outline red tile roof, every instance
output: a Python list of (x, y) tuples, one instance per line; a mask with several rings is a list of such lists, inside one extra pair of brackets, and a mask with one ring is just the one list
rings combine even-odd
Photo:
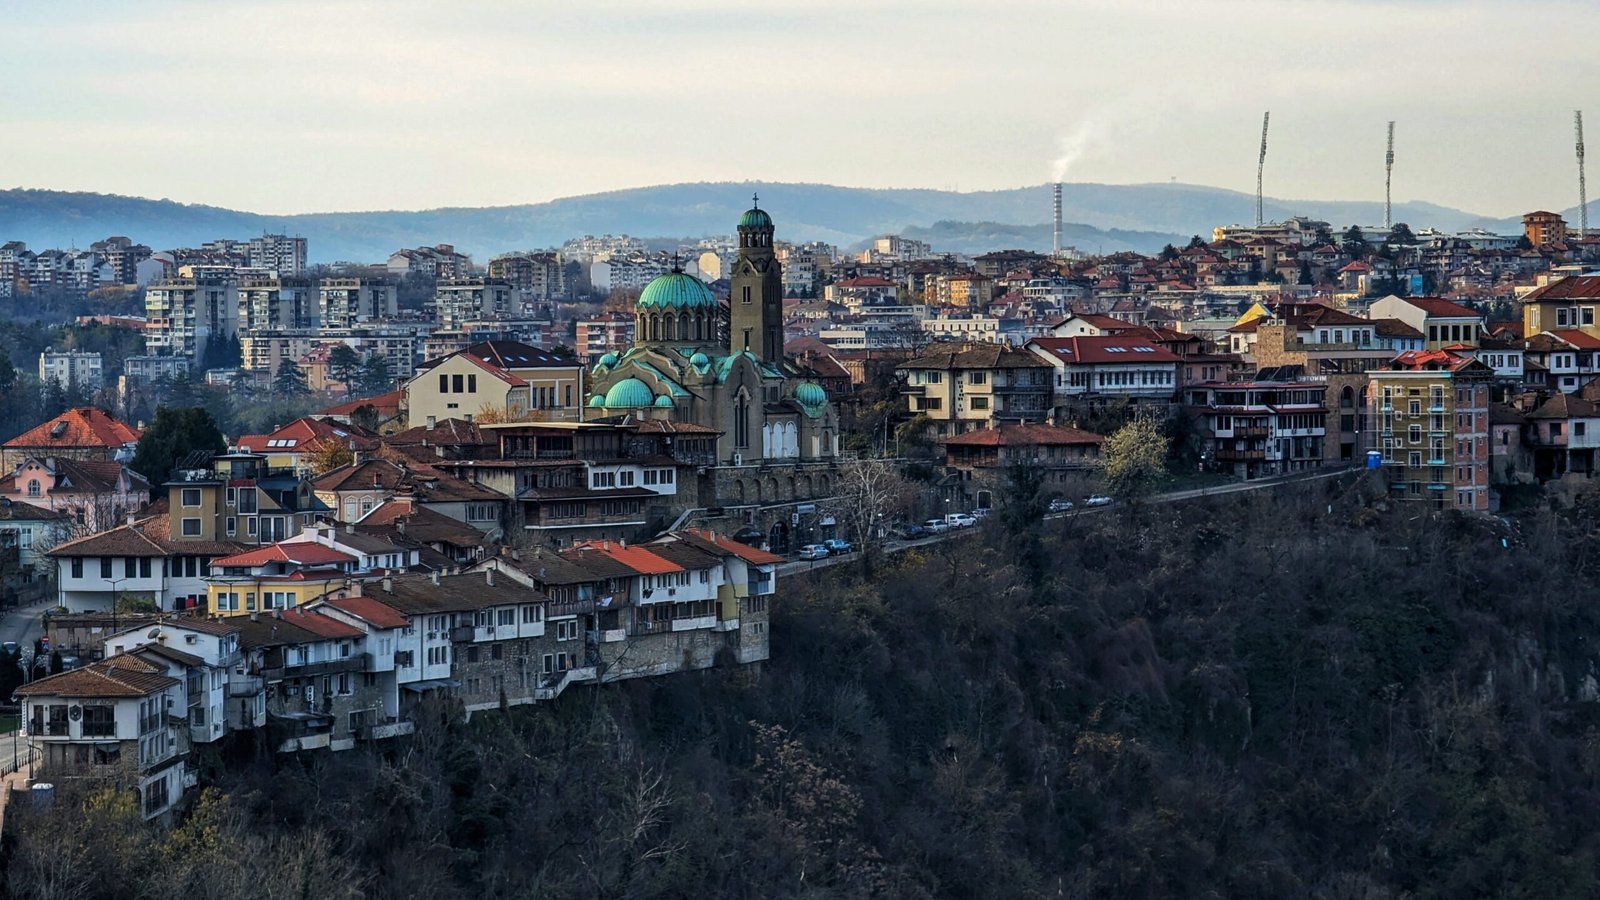
[(246, 435), (239, 438), (237, 446), (241, 449), (257, 453), (286, 452), (305, 452), (321, 441), (332, 440), (354, 449), (370, 450), (377, 445), (376, 437), (359, 428), (308, 416), (296, 420), (266, 435)]
[(397, 415), (405, 397), (405, 391), (402, 389), (376, 396), (353, 399), (324, 409), (314, 414), (320, 417), (348, 417), (362, 406), (372, 406), (380, 419), (389, 418)]
[(1540, 287), (1526, 295), (1523, 299), (1524, 303), (1548, 300), (1583, 299), (1600, 299), (1600, 276), (1593, 275), (1568, 276)]
[(706, 529), (690, 529), (677, 535), (707, 552), (724, 555), (733, 555), (749, 563), (759, 565), (779, 564), (785, 561), (784, 557), (739, 542)]
[(1060, 338), (1033, 338), (1027, 345), (1042, 350), (1051, 358), (1070, 364), (1112, 364), (1145, 365), (1153, 363), (1176, 363), (1181, 360), (1178, 356), (1142, 337), (1127, 335), (1103, 335)]
[(231, 556), (212, 560), (212, 566), (233, 567), (253, 567), (266, 565), (273, 562), (288, 562), (307, 566), (352, 564), (357, 562), (356, 558), (327, 546), (309, 541), (293, 541), (269, 545)]
[(682, 567), (650, 552), (640, 546), (627, 546), (620, 542), (606, 541), (589, 541), (574, 546), (598, 552), (640, 574), (666, 574), (684, 571)]
[(93, 448), (114, 449), (138, 440), (141, 433), (118, 420), (106, 411), (91, 407), (78, 407), (67, 411), (46, 422), (39, 425), (4, 443), (5, 448)]
[(14, 693), (19, 696), (54, 696), (91, 698), (114, 697), (141, 697), (164, 690), (180, 683), (177, 679), (158, 673), (156, 665), (129, 654), (119, 654), (83, 667), (42, 678), (16, 689)]
[(1106, 439), (1100, 435), (1072, 428), (1047, 424), (1015, 423), (1005, 423), (993, 428), (976, 430), (941, 440), (946, 446), (1065, 446), (1100, 445)]
[(357, 596), (325, 601), (326, 605), (333, 607), (378, 628), (401, 628), (409, 623), (408, 617), (389, 606), (370, 597), (364, 596)]
[(366, 633), (361, 629), (320, 613), (299, 608), (282, 612), (282, 621), (290, 623), (321, 638), (334, 639), (360, 638)]
[(1580, 330), (1560, 330), (1547, 332), (1552, 336), (1579, 350), (1600, 350), (1600, 339)]
[(1430, 369), (1440, 369), (1448, 371), (1454, 371), (1476, 363), (1472, 357), (1463, 356), (1446, 350), (1410, 350), (1399, 354), (1386, 368), (1393, 370), (1405, 370), (1418, 371)]

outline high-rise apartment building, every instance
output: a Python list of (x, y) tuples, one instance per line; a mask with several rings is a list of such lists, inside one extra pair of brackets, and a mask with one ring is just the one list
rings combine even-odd
[(392, 318), (397, 315), (397, 287), (390, 278), (352, 277), (324, 279), (319, 286), (320, 323), (323, 329), (346, 329), (368, 321)]
[(86, 392), (100, 391), (104, 384), (102, 355), (98, 352), (47, 349), (39, 355), (39, 377), (41, 382), (55, 381), (64, 388), (75, 387)]
[(146, 350), (153, 355), (195, 357), (203, 351), (207, 341), (214, 336), (227, 337), (237, 333), (239, 309), (237, 285), (231, 280), (204, 278), (168, 278), (154, 281), (147, 287), (145, 299), (146, 315)]
[(453, 279), (437, 284), (434, 301), (435, 314), (441, 330), (460, 330), (464, 323), (504, 316), (512, 303), (512, 286), (507, 282), (484, 279)]

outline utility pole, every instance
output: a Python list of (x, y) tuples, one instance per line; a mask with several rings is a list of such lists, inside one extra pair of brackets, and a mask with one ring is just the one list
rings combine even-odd
[(1582, 111), (1578, 109), (1575, 114), (1576, 154), (1577, 161), (1580, 199), (1579, 210), (1579, 238), (1585, 237), (1587, 229), (1587, 205), (1585, 171), (1585, 145), (1584, 141)]
[(1257, 191), (1256, 198), (1256, 226), (1259, 227), (1264, 224), (1264, 206), (1263, 201), (1264, 167), (1267, 151), (1268, 130), (1270, 119), (1270, 110), (1264, 113), (1258, 165)]
[(1385, 189), (1384, 224), (1386, 231), (1392, 230), (1393, 226), (1392, 213), (1392, 172), (1394, 161), (1394, 136), (1395, 122), (1390, 120), (1387, 127), (1387, 147), (1385, 161), (1386, 168)]

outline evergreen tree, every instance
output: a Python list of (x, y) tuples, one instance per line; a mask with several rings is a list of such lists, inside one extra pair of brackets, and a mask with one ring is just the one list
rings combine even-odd
[(368, 396), (381, 394), (392, 390), (393, 382), (387, 359), (379, 354), (372, 354), (367, 359), (357, 377), (360, 394)]
[(287, 360), (281, 363), (273, 379), (272, 386), (272, 393), (276, 396), (282, 398), (289, 398), (301, 396), (310, 393), (304, 372), (294, 363)]
[(1186, 246), (1186, 249), (1193, 249), (1206, 247), (1207, 243), (1198, 235), (1194, 235)]
[(361, 356), (351, 347), (341, 343), (333, 347), (328, 356), (328, 375), (331, 380), (344, 384), (348, 390), (352, 388), (363, 364)]
[(224, 452), (228, 446), (211, 413), (199, 408), (179, 408), (164, 406), (157, 409), (154, 419), (137, 444), (131, 468), (143, 475), (154, 487), (165, 483), (178, 462), (194, 453), (202, 451), (213, 454)]
[(178, 373), (172, 380), (167, 390), (163, 405), (175, 408), (191, 408), (199, 405), (199, 398), (189, 372), (185, 370)]
[(1314, 280), (1309, 262), (1302, 260), (1299, 267), (1299, 272), (1297, 280), (1297, 284), (1302, 285), (1310, 285), (1314, 284)]
[(1351, 226), (1345, 233), (1343, 239), (1343, 249), (1346, 254), (1356, 259), (1362, 259), (1369, 255), (1370, 247), (1362, 231), (1359, 226)]

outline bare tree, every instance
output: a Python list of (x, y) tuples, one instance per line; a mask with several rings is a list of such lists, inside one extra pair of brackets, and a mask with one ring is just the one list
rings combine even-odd
[(861, 548), (863, 567), (870, 569), (872, 557), (891, 523), (908, 510), (916, 494), (915, 485), (903, 475), (894, 461), (878, 459), (856, 459), (841, 464), (837, 495), (832, 504), (834, 516), (846, 525), (846, 531), (858, 541)]

